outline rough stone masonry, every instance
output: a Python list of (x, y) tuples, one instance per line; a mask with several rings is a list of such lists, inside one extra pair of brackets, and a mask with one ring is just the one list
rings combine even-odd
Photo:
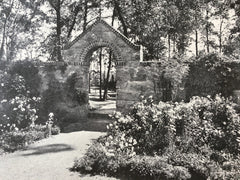
[[(145, 69), (141, 64), (142, 60), (142, 51), (141, 47), (136, 45), (129, 41), (126, 37), (102, 20), (98, 20), (72, 42), (66, 46), (63, 52), (64, 60), (66, 62), (80, 62), (81, 65), (76, 69), (77, 77), (77, 81), (75, 87), (80, 94), (86, 96), (85, 102), (81, 105), (83, 109), (87, 110), (88, 102), (89, 74), (90, 58), (93, 52), (101, 47), (108, 47), (112, 50), (115, 57), (117, 66), (116, 69), (117, 91), (117, 96), (116, 105), (118, 111), (125, 111), (129, 110), (129, 106), (138, 101), (140, 96), (142, 95), (146, 96), (154, 94), (154, 86), (152, 81), (148, 78), (147, 73), (148, 73)], [(86, 115), (89, 112), (85, 112)]]

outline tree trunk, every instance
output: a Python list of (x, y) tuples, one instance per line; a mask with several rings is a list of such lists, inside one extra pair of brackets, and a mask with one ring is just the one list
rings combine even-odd
[(84, 20), (83, 25), (83, 31), (85, 31), (87, 26), (87, 17), (88, 11), (87, 0), (85, 0), (84, 3), (84, 13), (83, 22)]
[(102, 97), (102, 48), (100, 48), (99, 58), (100, 72), (100, 87), (99, 92), (100, 94), (99, 93), (100, 97), (99, 95), (101, 101)]
[(195, 44), (196, 52), (196, 56), (198, 56), (198, 32), (196, 28), (195, 33)]
[(223, 23), (223, 19), (221, 19), (219, 33), (219, 52), (222, 53), (222, 29)]
[[(6, 26), (8, 21), (11, 14), (12, 9), (14, 4), (14, 1), (12, 1), (9, 14), (7, 16), (4, 22), (3, 28), (2, 41), (0, 49), (0, 61), (1, 61), (4, 55), (4, 53), (6, 54), (8, 53), (4, 52), (4, 47), (7, 43), (6, 44), (7, 39), (5, 38), (7, 38), (6, 33)], [(16, 18), (15, 19), (16, 21)], [(7, 60), (7, 57), (6, 58)]]
[(69, 39), (72, 33), (72, 31), (76, 23), (77, 16), (80, 10), (80, 8), (81, 7), (77, 6), (74, 11), (74, 17), (68, 32), (67, 38), (68, 37)]
[(168, 58), (170, 58), (171, 54), (171, 43), (170, 34), (168, 34)]
[(111, 67), (112, 61), (112, 53), (110, 50), (109, 57), (109, 62), (108, 67), (107, 76), (105, 84), (104, 97), (103, 97), (105, 101), (107, 98), (108, 88), (108, 84), (109, 80)]
[(91, 81), (91, 71), (89, 71), (89, 95), (91, 92), (91, 83), (90, 85)]
[(120, 21), (123, 27), (123, 33), (127, 38), (128, 36), (127, 27), (123, 17), (122, 14), (121, 8), (120, 7), (118, 1), (114, 0), (114, 10), (115, 8), (118, 15), (118, 18)]
[(174, 33), (173, 38), (173, 52), (175, 55), (176, 51), (176, 35)]
[(5, 39), (6, 27), (6, 23), (7, 21), (4, 22), (3, 30), (2, 41), (0, 51), (0, 61), (1, 61), (4, 55), (4, 51)]
[[(104, 97), (103, 97), (105, 101), (107, 99), (108, 87), (108, 85), (110, 73), (112, 61), (112, 51), (110, 51), (109, 56), (109, 64), (107, 74), (106, 83), (105, 84)], [(111, 25), (113, 26), (114, 24), (115, 12), (115, 8), (114, 8), (112, 17), (112, 21)]]
[(208, 22), (209, 16), (208, 15), (209, 13), (207, 9), (206, 12), (206, 17), (207, 21), (206, 28), (206, 39), (207, 53), (211, 52), (210, 51), (209, 46), (209, 26), (208, 28), (209, 24)]
[(56, 10), (57, 21), (57, 25), (56, 29), (57, 33), (57, 61), (62, 61), (61, 50), (61, 4), (60, 0), (58, 0), (57, 3), (57, 5), (55, 6), (57, 6), (55, 10)]
[(196, 27), (195, 32), (195, 46), (196, 56), (198, 56), (198, 29), (197, 31), (198, 25), (197, 26), (198, 23), (198, 18), (197, 14), (198, 16), (197, 11), (195, 11), (195, 29)]

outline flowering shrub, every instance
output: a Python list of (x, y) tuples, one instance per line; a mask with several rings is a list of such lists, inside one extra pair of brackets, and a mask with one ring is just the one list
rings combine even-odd
[[(172, 131), (175, 130), (171, 128), (175, 123), (173, 118), (170, 118), (172, 109), (172, 105), (168, 104), (165, 106), (160, 105), (162, 104), (157, 105), (153, 104), (153, 100), (151, 96), (148, 100), (143, 100), (135, 105), (133, 107), (131, 114), (127, 115), (123, 115), (118, 112), (112, 117), (116, 120), (113, 124), (109, 124), (108, 127), (109, 130), (108, 135), (115, 137), (120, 132), (124, 135), (123, 140), (125, 140), (125, 138), (127, 143), (129, 138), (134, 142), (129, 144), (133, 146), (135, 150), (138, 154), (146, 154), (153, 155), (157, 151), (163, 151), (169, 144), (171, 140)], [(120, 145), (118, 148), (122, 148)]]
[[(4, 149), (6, 151), (12, 151), (23, 148), (30, 143), (47, 137), (50, 132), (48, 130), (47, 125), (36, 125), (36, 121), (38, 118), (38, 113), (39, 103), (42, 98), (33, 95), (38, 93), (36, 93), (36, 86), (33, 93), (29, 85), (22, 76), (18, 74), (14, 74), (13, 69), (11, 69), (11, 73), (9, 73), (6, 68), (4, 71), (0, 71), (0, 149)], [(51, 131), (53, 135), (57, 134), (61, 131), (57, 126), (52, 126)], [(48, 122), (54, 122), (53, 115), (49, 118)], [(16, 68), (20, 71), (22, 69)]]
[(31, 96), (31, 91), (26, 88), (26, 84), (25, 80), (21, 75), (15, 74), (11, 75), (6, 71), (1, 71), (0, 74), (0, 95), (1, 93), (0, 102), (0, 122), (4, 127), (8, 124), (12, 124), (16, 126), (18, 128), (24, 128), (30, 125), (34, 125), (34, 123), (38, 117), (37, 113), (38, 107), (38, 105), (41, 99), (40, 97)]
[(32, 143), (35, 141), (41, 140), (42, 139), (46, 137), (46, 133), (43, 131), (38, 131), (33, 129), (31, 130), (15, 130), (7, 132), (6, 132), (0, 136), (0, 148), (7, 152), (12, 152), (16, 150), (24, 148), (31, 143)]
[(9, 100), (5, 99), (4, 99), (0, 102), (2, 106), (1, 117), (0, 122), (2, 125), (11, 124), (15, 125), (18, 128), (24, 128), (31, 125), (32, 126), (34, 126), (35, 122), (36, 121), (38, 117), (37, 112), (37, 104), (39, 103), (40, 99), (40, 97), (32, 97), (32, 98), (25, 96), (16, 96), (16, 97)]
[[(234, 108), (236, 105), (229, 100), (224, 98), (217, 95), (214, 100), (209, 97), (193, 97), (190, 102), (186, 104), (182, 103), (175, 107), (175, 112), (178, 117), (177, 121), (180, 125), (183, 136), (179, 138), (183, 141), (179, 144), (186, 143), (181, 147), (190, 148), (191, 147), (198, 151), (203, 147), (207, 145), (213, 150), (222, 151), (229, 153), (238, 154), (240, 149), (240, 119), (239, 114), (237, 114)], [(190, 137), (184, 139), (183, 137)], [(188, 147), (186, 141), (188, 141)]]
[[(240, 118), (233, 106), (237, 106), (229, 100), (218, 95), (213, 99), (206, 97), (193, 97), (189, 103), (180, 102), (182, 103), (165, 103), (161, 102), (157, 105), (153, 104), (152, 97), (133, 106), (132, 111), (129, 115), (123, 115), (120, 113), (116, 113), (113, 117), (116, 121), (108, 126), (109, 131), (106, 140), (110, 137), (117, 137), (113, 140), (119, 139), (119, 134), (125, 137), (123, 141), (128, 142), (130, 138), (135, 141), (133, 146), (137, 154), (160, 154), (164, 152), (164, 150), (170, 146), (178, 146), (186, 151), (191, 149), (192, 151), (199, 152), (205, 145), (209, 146), (212, 150), (224, 151), (235, 154), (238, 154), (240, 149)], [(125, 143), (118, 140), (119, 146), (117, 147), (121, 149), (120, 145)]]
[[(161, 102), (158, 104), (153, 104), (153, 98), (144, 99), (132, 107), (131, 113), (125, 115), (118, 112), (113, 115), (115, 121), (107, 126), (108, 130), (107, 135), (98, 139), (98, 143), (93, 145), (83, 159), (75, 162), (74, 169), (76, 170), (93, 173), (95, 172), (112, 174), (116, 175), (124, 170), (125, 174), (134, 175), (136, 180), (140, 177), (149, 177), (150, 180), (157, 176), (161, 179), (176, 179), (181, 176), (181, 179), (189, 179), (189, 172), (192, 178), (201, 177), (206, 180), (209, 176), (212, 179), (223, 179), (226, 177), (230, 179), (237, 179), (240, 174), (239, 166), (240, 140), (240, 118), (235, 109), (236, 104), (218, 95), (214, 98), (208, 97), (194, 97), (187, 103), (182, 102), (178, 103), (166, 102), (168, 103)], [(95, 170), (99, 166), (103, 168)], [(110, 162), (111, 166), (108, 166)]]

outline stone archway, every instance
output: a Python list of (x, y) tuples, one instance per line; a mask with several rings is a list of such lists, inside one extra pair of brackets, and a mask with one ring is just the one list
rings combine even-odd
[(75, 86), (79, 93), (86, 97), (84, 103), (87, 107), (88, 101), (88, 90), (89, 84), (88, 75), (90, 63), (89, 56), (91, 56), (92, 52), (101, 47), (107, 47), (112, 50), (116, 60), (115, 64), (117, 65), (116, 70), (117, 90), (117, 96), (116, 105), (118, 111), (125, 111), (129, 109), (129, 106), (138, 100), (143, 91), (145, 91), (144, 86), (146, 86), (146, 78), (142, 79), (139, 79), (139, 66), (142, 59), (142, 52), (141, 47), (134, 44), (130, 41), (127, 38), (104, 21), (99, 19), (73, 41), (66, 46), (63, 52), (65, 62), (78, 62), (80, 65), (77, 71), (77, 82)]

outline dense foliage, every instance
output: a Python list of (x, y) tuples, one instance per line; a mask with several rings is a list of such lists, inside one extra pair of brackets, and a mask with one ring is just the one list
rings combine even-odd
[(221, 93), (223, 96), (228, 97), (232, 95), (232, 91), (240, 88), (239, 84), (240, 80), (240, 73), (239, 69), (240, 65), (238, 61), (234, 58), (230, 58), (216, 53), (211, 53), (206, 55), (202, 55), (197, 58), (190, 59), (189, 66), (189, 71), (188, 76), (186, 82), (186, 93), (188, 101), (192, 96), (198, 95), (196, 96), (205, 96), (209, 95), (213, 96), (217, 94), (217, 93)]
[(188, 75), (189, 71), (189, 65), (185, 62), (183, 61), (186, 61), (186, 57), (182, 56), (176, 56), (170, 59), (162, 58), (161, 61), (157, 61), (151, 64), (151, 68), (147, 71), (151, 76), (151, 80), (153, 81), (155, 94), (155, 98), (162, 101), (171, 101), (169, 100), (178, 101), (185, 98), (183, 97), (179, 97), (180, 93), (179, 94), (180, 89), (184, 86), (184, 81)]
[(218, 95), (213, 99), (210, 97), (193, 97), (189, 103), (170, 103), (172, 102), (165, 103), (153, 104), (153, 99), (151, 97), (134, 105), (130, 114), (124, 115), (120, 113), (116, 113), (113, 117), (115, 121), (108, 125), (108, 130), (107, 135), (97, 140), (89, 149), (85, 156), (76, 162), (72, 170), (77, 170), (83, 173), (106, 173), (110, 175), (119, 175), (124, 174), (134, 178), (167, 179), (197, 179), (205, 179), (209, 178), (214, 179), (227, 179), (238, 178), (240, 174), (238, 167), (239, 165), (240, 141), (240, 117), (235, 110), (236, 105), (229, 100)]
[(0, 71), (0, 149), (3, 149), (5, 151), (13, 151), (18, 149), (23, 148), (30, 143), (42, 139), (46, 137), (50, 134), (57, 134), (60, 132), (59, 128), (52, 125), (51, 131), (48, 127), (48, 123), (53, 124), (54, 117), (51, 115), (45, 121), (46, 125), (37, 125), (36, 122), (39, 117), (39, 106), (41, 99), (41, 97), (35, 95), (39, 95), (39, 80), (38, 69), (33, 66), (31, 62), (21, 62), (23, 63), (10, 64), (6, 64)]
[(83, 31), (93, 22), (99, 17), (105, 20), (111, 20), (113, 24), (118, 24), (118, 29), (126, 36), (136, 43), (144, 46), (145, 53), (145, 59), (161, 58), (164, 55), (170, 57), (177, 54), (183, 54), (187, 53), (199, 55), (201, 51), (210, 52), (218, 52), (239, 57), (239, 4), (239, 0), (223, 0), (225, 1), (209, 0), (205, 1), (201, 0), (186, 0), (182, 1), (170, 0), (140, 0), (136, 1), (118, 0), (66, 0), (62, 1), (58, 0), (48, 0), (44, 1), (40, 0), (14, 0), (10, 1), (6, 0), (2, 0), (0, 11), (2, 15), (0, 19), (0, 24), (2, 28), (0, 30), (0, 59), (5, 59), (11, 61), (19, 58), (23, 59), (27, 57), (49, 59), (58, 61), (62, 60), (61, 48), (78, 34)]

